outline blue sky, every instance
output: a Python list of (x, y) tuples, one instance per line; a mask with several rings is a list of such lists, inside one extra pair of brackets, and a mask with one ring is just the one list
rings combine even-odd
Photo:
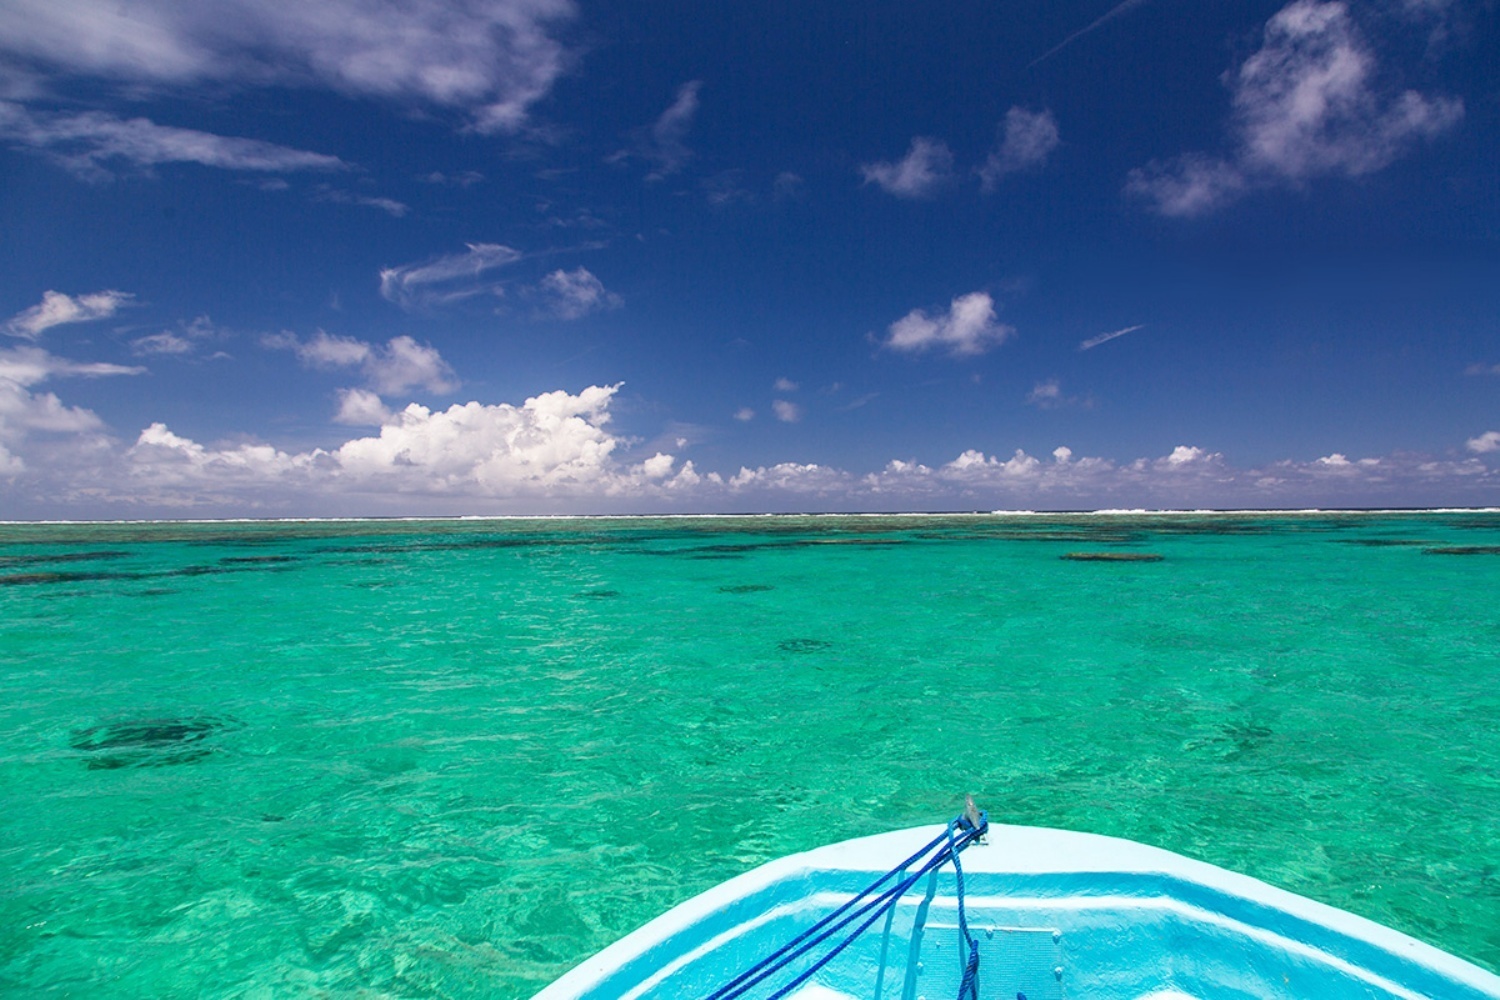
[(1009, 4), (611, 3), (529, 0), (166, 3), (11, 0), (0, 20), (0, 518), (700, 511), (1496, 505), (1500, 500), (1500, 41), (1495, 4), (1476, 0), (1199, 4), (1176, 0)]

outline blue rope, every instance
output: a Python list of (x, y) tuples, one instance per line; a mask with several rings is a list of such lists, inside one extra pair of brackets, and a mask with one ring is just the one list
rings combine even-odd
[[(977, 824), (962, 815), (951, 821), (939, 836), (812, 926), (759, 962), (707, 996), (704, 1000), (734, 1000), (855, 922), (865, 918), (855, 928), (794, 979), (769, 996), (766, 1000), (780, 1000), (811, 977), (858, 938), (870, 926), (894, 907), (899, 899), (924, 876), (952, 860), (957, 874), (960, 928), (971, 950), (960, 989), (959, 1000), (977, 1000), (978, 946), (968, 931), (964, 913), (962, 875), (958, 862), (958, 853), (988, 831), (987, 814), (980, 811)], [(935, 854), (923, 861), (917, 870), (871, 898), (884, 885), (935, 850)]]
[[(964, 881), (958, 850), (953, 847), (953, 823), (947, 831), (955, 872), (958, 917), (961, 934), (970, 950), (958, 991), (958, 1000), (978, 1000), (977, 983), (979, 960), (978, 944), (968, 930), (964, 900)], [(982, 815), (981, 824), (987, 827)]]

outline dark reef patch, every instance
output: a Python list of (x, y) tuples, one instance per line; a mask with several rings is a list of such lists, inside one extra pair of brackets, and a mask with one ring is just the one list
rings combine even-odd
[(1436, 546), (1423, 549), (1423, 554), (1430, 555), (1456, 555), (1460, 556), (1477, 555), (1500, 555), (1500, 545), (1470, 545), (1466, 546)]
[(802, 654), (815, 653), (832, 648), (833, 643), (826, 640), (811, 638), (794, 638), (780, 641), (777, 648), (785, 653)]
[(744, 594), (766, 592), (774, 589), (773, 585), (761, 584), (740, 584), (738, 585), (726, 585), (717, 587), (717, 591), (721, 593), (732, 594)]
[(72, 748), (89, 755), (87, 767), (91, 770), (112, 770), (125, 768), (173, 766), (203, 759), (212, 753), (214, 748), (204, 742), (221, 732), (242, 728), (243, 724), (230, 716), (200, 716), (121, 719), (74, 731), (69, 743)]
[(616, 598), (620, 596), (620, 591), (611, 589), (596, 589), (592, 590), (587, 590), (576, 593), (573, 596), (578, 599), (600, 600)]
[(1273, 731), (1268, 727), (1251, 723), (1233, 723), (1221, 726), (1217, 734), (1187, 741), (1183, 748), (1191, 751), (1205, 751), (1226, 761), (1235, 761), (1257, 752), (1274, 736)]
[(69, 563), (117, 559), (128, 557), (130, 553), (117, 550), (103, 550), (71, 553), (51, 554), (32, 554), (0, 556), (0, 567), (39, 565), (54, 563)]
[(1336, 543), (1378, 548), (1383, 547), (1402, 547), (1431, 546), (1435, 544), (1432, 540), (1410, 539), (1358, 538), (1341, 538), (1332, 540)]
[(1142, 563), (1159, 562), (1164, 559), (1163, 555), (1152, 553), (1128, 552), (1071, 552), (1061, 555), (1061, 559), (1071, 561), (1098, 562), (1133, 562)]
[(0, 586), (13, 586), (110, 580), (128, 580), (140, 578), (137, 574), (126, 573), (67, 571), (41, 571), (28, 573), (11, 574), (0, 576)]

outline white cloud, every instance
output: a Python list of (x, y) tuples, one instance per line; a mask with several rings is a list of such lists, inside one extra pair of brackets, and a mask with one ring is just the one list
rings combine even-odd
[(734, 419), (738, 421), (745, 422), (753, 420), (755, 416), (755, 411), (748, 407), (740, 407), (734, 414)]
[(100, 77), (139, 84), (187, 88), (210, 80), (249, 86), (316, 86), (356, 96), (454, 109), (467, 116), (471, 127), (482, 132), (512, 131), (524, 125), (529, 107), (546, 94), (567, 66), (569, 56), (551, 32), (576, 15), (571, 0), (410, 0), (397, 4), (373, 0), (328, 0), (299, 4), (270, 0), (216, 0), (211, 4), (139, 0), (123, 6), (103, 6), (90, 0), (13, 0), (0, 6), (0, 49), (58, 73)]
[(795, 423), (800, 421), (803, 413), (802, 408), (795, 403), (789, 401), (777, 399), (772, 402), (772, 410), (777, 420), (787, 423)]
[(1083, 28), (1076, 31), (1027, 65), (1028, 70), (1048, 59), (1078, 39), (1094, 31), (1118, 17), (1147, 2), (1147, 0), (1122, 0), (1103, 15)]
[(457, 387), (457, 380), (451, 368), (436, 349), (419, 343), (409, 336), (397, 336), (381, 346), (349, 337), (336, 336), (320, 330), (306, 342), (289, 332), (265, 337), (262, 342), (267, 348), (292, 350), (305, 366), (321, 369), (359, 368), (372, 388), (382, 395), (396, 394), (418, 386), (441, 394)]
[(784, 376), (777, 378), (773, 384), (773, 389), (778, 392), (793, 392), (798, 390), (799, 384)]
[[(593, 386), (574, 396), (560, 390), (530, 398), (521, 406), (466, 403), (436, 413), (413, 403), (382, 428), (378, 437), (350, 440), (333, 453), (342, 474), (371, 483), (391, 479), (419, 489), (441, 492), (455, 490), (494, 494), (517, 492), (610, 492), (633, 478), (618, 469), (610, 458), (621, 443), (604, 428), (609, 420), (608, 407), (618, 386)], [(660, 478), (661, 470), (657, 462), (652, 478)]]
[(1080, 342), (1078, 350), (1083, 351), (1090, 350), (1104, 343), (1144, 328), (1144, 324), (1137, 324), (1128, 327), (1098, 335)]
[(1216, 461), (1222, 457), (1216, 453), (1208, 453), (1204, 449), (1194, 446), (1179, 445), (1175, 447), (1169, 455), (1160, 460), (1163, 465), (1170, 468), (1180, 467), (1195, 463)]
[(860, 169), (866, 183), (874, 183), (889, 193), (904, 198), (919, 198), (929, 196), (952, 177), (953, 155), (942, 141), (924, 137), (916, 137), (912, 141), (909, 151), (901, 160), (893, 162), (879, 162), (862, 165)]
[(636, 156), (654, 165), (646, 180), (659, 181), (680, 171), (692, 156), (692, 152), (686, 144), (686, 139), (697, 113), (702, 82), (694, 79), (681, 85), (672, 104), (660, 115), (650, 128), (636, 132), (632, 148), (618, 151), (607, 158), (607, 162), (618, 164)]
[(438, 306), (484, 294), (500, 295), (503, 291), (501, 284), (484, 278), (487, 273), (514, 263), (522, 258), (520, 251), (498, 244), (475, 243), (467, 245), (467, 252), (438, 257), (427, 261), (382, 269), (380, 273), (380, 291), (383, 297), (405, 309), (411, 309)]
[[(1061, 445), (1043, 459), (1016, 448), (1006, 458), (970, 448), (942, 465), (899, 459), (864, 477), (836, 467), (791, 461), (741, 469), (731, 477), (700, 470), (653, 446), (631, 455), (630, 440), (611, 432), (609, 408), (619, 386), (542, 393), (518, 405), (469, 402), (434, 411), (414, 403), (392, 413), (372, 391), (346, 389), (339, 394), (341, 418), (379, 425), (379, 430), (329, 449), (290, 452), (267, 443), (204, 444), (154, 422), (126, 449), (109, 437), (98, 415), (22, 386), (53, 374), (107, 374), (103, 367), (58, 360), (34, 347), (0, 357), (0, 425), (0, 496), (17, 516), (59, 516), (92, 503), (95, 513), (130, 511), (138, 516), (188, 509), (211, 515), (270, 511), (293, 513), (421, 513), (491, 511), (914, 509), (1047, 509), (1458, 505), (1492, 503), (1500, 472), (1478, 456), (1458, 460), (1402, 455), (1353, 459), (1337, 452), (1309, 461), (1287, 460), (1256, 468), (1233, 468), (1219, 452), (1182, 444), (1162, 456), (1124, 461), (1079, 455)], [(1481, 447), (1500, 452), (1500, 431), (1476, 437)]]
[(1060, 382), (1056, 377), (1035, 383), (1026, 398), (1026, 402), (1042, 409), (1052, 409), (1063, 405), (1071, 400), (1063, 395)]
[(214, 326), (207, 315), (201, 315), (190, 322), (179, 324), (180, 331), (165, 330), (130, 340), (131, 351), (138, 356), (180, 356), (194, 352), (201, 342), (219, 337), (220, 333)]
[(575, 395), (560, 390), (532, 397), (519, 406), (470, 402), (436, 412), (415, 404), (389, 416), (376, 436), (356, 438), (333, 449), (290, 454), (267, 444), (208, 447), (156, 423), (145, 429), (123, 458), (132, 478), (152, 484), (160, 503), (189, 507), (205, 496), (235, 496), (240, 504), (261, 505), (286, 497), (364, 496), (379, 504), (396, 497), (405, 505), (443, 497), (602, 499), (613, 496), (669, 495), (704, 484), (722, 484), (721, 477), (700, 475), (689, 462), (678, 468), (674, 457), (660, 452), (631, 465), (617, 459), (623, 443), (607, 430), (609, 404), (619, 386), (593, 386)]
[[(99, 362), (79, 362), (57, 357), (38, 347), (27, 346), (0, 350), (0, 475), (18, 476), (37, 460), (54, 465), (65, 464), (80, 452), (94, 453), (106, 445), (103, 421), (90, 409), (66, 406), (54, 393), (33, 393), (30, 388), (53, 377), (96, 377), (139, 374), (145, 369)], [(25, 457), (36, 434), (48, 435), (48, 439), (38, 445), (36, 453)], [(66, 436), (61, 445), (57, 439), (59, 435)]]
[(992, 192), (1005, 175), (1040, 167), (1060, 142), (1059, 132), (1055, 119), (1050, 110), (1032, 112), (1020, 107), (1011, 107), (1001, 127), (1001, 135), (998, 148), (990, 154), (985, 164), (979, 171), (984, 192)]
[(1420, 140), (1430, 139), (1452, 128), (1463, 115), (1463, 103), (1455, 98), (1425, 96), (1412, 90), (1390, 94), (1377, 83), (1375, 56), (1358, 31), (1344, 2), (1297, 0), (1273, 16), (1266, 26), (1262, 47), (1226, 77), (1232, 92), (1233, 152), (1226, 159), (1193, 152), (1168, 162), (1155, 162), (1130, 174), (1126, 191), (1153, 201), (1158, 211), (1169, 216), (1198, 216), (1223, 206), (1255, 186), (1298, 185), (1326, 175), (1360, 176), (1383, 168)]
[(194, 130), (160, 125), (143, 118), (121, 119), (102, 112), (61, 115), (35, 114), (18, 105), (0, 102), (0, 140), (45, 152), (75, 174), (88, 180), (106, 180), (113, 176), (107, 164), (123, 163), (141, 170), (168, 163), (191, 163), (230, 170), (260, 172), (324, 171), (344, 169), (346, 165), (337, 157), (286, 147), (259, 140), (223, 136)]
[(316, 193), (315, 200), (337, 204), (355, 205), (377, 209), (384, 212), (394, 218), (403, 218), (410, 213), (410, 206), (397, 200), (386, 197), (355, 194), (341, 189), (325, 188)]
[(841, 470), (809, 463), (782, 462), (768, 467), (762, 466), (752, 469), (743, 467), (725, 482), (734, 491), (777, 492), (797, 495), (804, 494), (835, 495), (848, 492), (855, 485), (849, 474)]
[(54, 377), (98, 377), (141, 374), (145, 368), (100, 362), (78, 362), (53, 355), (41, 348), (28, 346), (9, 349), (0, 349), (0, 381), (10, 382), (23, 387), (34, 385)]
[(161, 355), (180, 355), (192, 352), (195, 346), (191, 341), (167, 330), (136, 338), (129, 342), (133, 353), (140, 356)]
[(916, 353), (939, 347), (946, 348), (953, 356), (969, 356), (976, 355), (1001, 344), (1015, 333), (1014, 328), (997, 322), (993, 299), (985, 292), (974, 292), (954, 298), (948, 312), (930, 317), (922, 309), (914, 310), (890, 326), (885, 346), (898, 351)]
[(74, 297), (48, 289), (40, 303), (25, 310), (10, 319), (5, 326), (5, 332), (13, 336), (35, 341), (47, 329), (61, 325), (99, 320), (111, 317), (133, 297), (130, 293), (108, 290)]
[(1492, 364), (1474, 363), (1466, 368), (1465, 374), (1470, 375), (1500, 375), (1500, 364)]
[(571, 271), (557, 270), (549, 274), (540, 282), (539, 289), (548, 302), (550, 311), (559, 318), (566, 320), (575, 320), (594, 312), (617, 308), (624, 303), (620, 296), (608, 291), (600, 280), (585, 268), (581, 266)]
[(338, 389), (339, 407), (333, 419), (335, 423), (359, 426), (371, 425), (380, 426), (392, 420), (394, 415), (377, 394), (370, 390), (355, 388)]
[(1492, 430), (1470, 439), (1465, 443), (1468, 450), (1477, 454), (1486, 454), (1500, 451), (1500, 432)]

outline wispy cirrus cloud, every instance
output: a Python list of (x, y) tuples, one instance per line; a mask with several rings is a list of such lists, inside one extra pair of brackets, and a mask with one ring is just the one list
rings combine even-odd
[(1063, 390), (1061, 381), (1055, 377), (1036, 382), (1026, 398), (1026, 403), (1043, 410), (1050, 410), (1076, 406), (1088, 408), (1093, 405), (1090, 398), (1066, 394)]
[(122, 119), (106, 113), (54, 114), (33, 111), (14, 103), (0, 102), (0, 142), (41, 152), (84, 180), (109, 180), (120, 165), (144, 171), (168, 163), (189, 163), (235, 171), (280, 173), (302, 171), (331, 171), (347, 168), (338, 157), (282, 146), (259, 140), (223, 136), (195, 130), (160, 125), (144, 118)]
[(84, 377), (89, 378), (141, 374), (146, 370), (138, 366), (127, 366), (102, 362), (79, 362), (57, 356), (39, 347), (26, 346), (0, 350), (0, 379), (24, 387), (31, 386), (55, 377)]
[(442, 256), (425, 261), (382, 269), (379, 274), (381, 296), (405, 309), (433, 307), (485, 294), (499, 295), (503, 293), (503, 284), (492, 280), (486, 275), (521, 260), (521, 251), (500, 244), (472, 243), (467, 245), (466, 252)]
[(1431, 139), (1454, 127), (1463, 115), (1463, 103), (1457, 98), (1424, 95), (1412, 90), (1392, 94), (1380, 86), (1374, 52), (1358, 29), (1346, 3), (1329, 0), (1296, 0), (1277, 13), (1266, 25), (1262, 46), (1227, 76), (1232, 96), (1231, 151), (1226, 157), (1194, 152), (1131, 171), (1126, 192), (1150, 201), (1161, 215), (1188, 217), (1210, 213), (1256, 188), (1300, 185), (1321, 176), (1357, 177), (1382, 169), (1420, 141)]
[(989, 155), (985, 164), (978, 170), (983, 190), (988, 193), (994, 190), (1002, 179), (1009, 174), (1035, 169), (1043, 165), (1060, 143), (1060, 135), (1056, 121), (1050, 110), (1035, 112), (1017, 106), (1010, 108), (1000, 128), (999, 145)]
[(395, 199), (379, 196), (366, 195), (335, 188), (323, 188), (314, 194), (314, 200), (336, 204), (354, 205), (378, 209), (395, 218), (403, 218), (410, 213), (410, 206)]
[(1056, 45), (1031, 62), (1027, 68), (1031, 69), (1055, 55), (1072, 43), (1136, 8), (1145, 4), (1148, 0), (1123, 0), (1093, 22), (1069, 35)]
[(986, 292), (973, 292), (953, 298), (948, 311), (933, 315), (917, 308), (890, 325), (884, 347), (904, 353), (918, 353), (941, 348), (958, 357), (977, 355), (1001, 344), (1014, 335), (1014, 327), (997, 322), (994, 299)]
[(1144, 328), (1145, 324), (1136, 324), (1125, 328), (1101, 334), (1084, 340), (1078, 346), (1078, 351), (1087, 351), (1115, 339), (1129, 334)]
[(0, 51), (39, 72), (110, 79), (135, 85), (184, 88), (208, 82), (242, 86), (297, 86), (325, 88), (348, 95), (458, 111), (466, 117), (468, 127), (481, 132), (512, 132), (525, 124), (529, 107), (546, 94), (571, 61), (569, 52), (555, 34), (577, 15), (572, 0), (406, 0), (398, 5), (377, 0), (322, 0), (313, 4), (293, 4), (272, 0), (217, 0), (213, 5), (146, 0), (113, 6), (82, 0), (15, 0), (0, 6)]
[(129, 342), (133, 354), (140, 356), (182, 356), (194, 353), (203, 343), (224, 338), (226, 334), (217, 328), (207, 315), (200, 315), (190, 322), (179, 323), (177, 329), (165, 329), (156, 333), (134, 338)]
[(898, 197), (911, 199), (928, 197), (952, 179), (953, 154), (946, 144), (936, 139), (918, 136), (914, 138), (906, 155), (901, 160), (876, 162), (862, 165), (859, 169), (867, 184), (874, 184), (889, 193)]
[(659, 181), (680, 171), (694, 154), (685, 141), (699, 110), (702, 81), (694, 80), (681, 84), (673, 102), (650, 127), (636, 132), (631, 147), (616, 152), (606, 159), (611, 163), (622, 163), (632, 158), (638, 158), (652, 164), (653, 168), (645, 179), (649, 181)]
[(36, 340), (48, 329), (61, 325), (93, 321), (111, 317), (134, 297), (131, 293), (109, 290), (74, 296), (48, 289), (44, 294), (41, 302), (19, 313), (6, 322), (4, 329), (9, 335), (29, 340)]

